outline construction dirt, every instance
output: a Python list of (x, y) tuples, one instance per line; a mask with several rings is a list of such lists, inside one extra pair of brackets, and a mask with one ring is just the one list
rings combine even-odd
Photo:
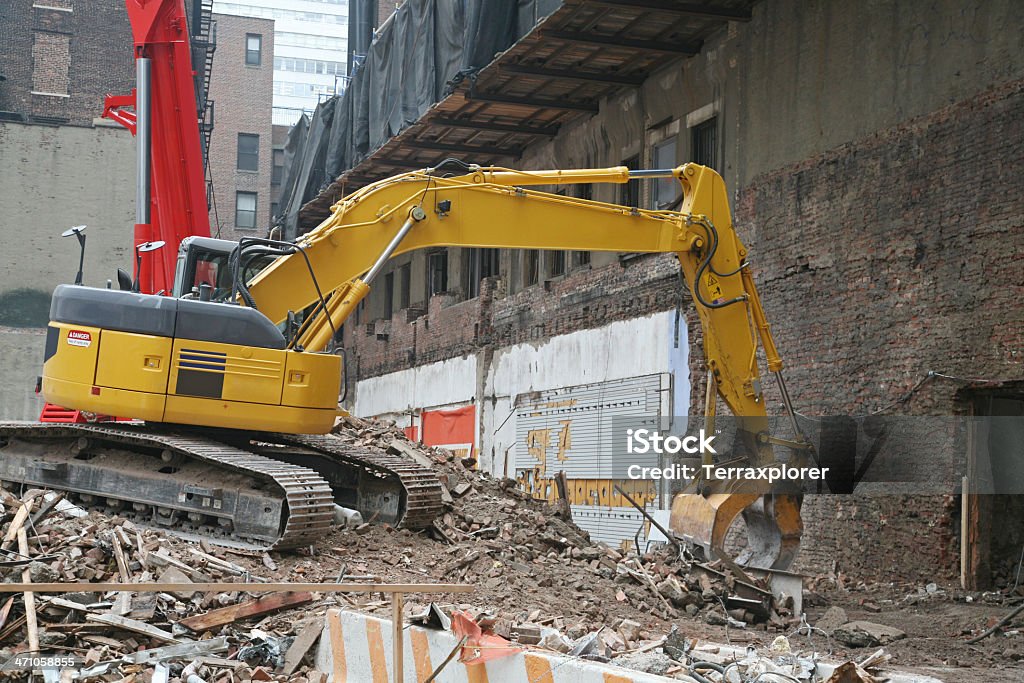
[[(275, 606), (255, 609), (250, 591), (203, 593), (188, 590), (188, 582), (299, 582), (468, 583), (474, 592), (458, 595), (408, 596), (406, 616), (422, 613), (431, 600), (445, 610), (465, 609), (499, 635), (523, 643), (681, 677), (686, 674), (686, 650), (696, 641), (751, 647), (765, 658), (780, 635), (799, 656), (860, 661), (881, 649), (887, 654), (879, 671), (897, 667), (948, 680), (1018, 681), (1024, 679), (1024, 615), (1016, 617), (976, 644), (967, 644), (1024, 600), (1024, 590), (990, 594), (968, 593), (946, 585), (863, 584), (844, 576), (810, 577), (804, 587), (805, 626), (786, 597), (769, 597), (759, 609), (734, 606), (738, 579), (720, 568), (684, 561), (671, 545), (642, 557), (592, 542), (569, 520), (566, 508), (530, 499), (510, 481), (491, 479), (445, 450), (416, 447), (390, 427), (352, 420), (344, 438), (430, 462), (445, 484), (448, 504), (432, 529), (416, 532), (360, 521), (336, 530), (315, 546), (298, 552), (274, 553), (224, 548), (164, 534), (101, 511), (84, 512), (42, 491), (5, 491), (2, 530), (9, 535), (25, 516), (33, 523), (25, 535), (31, 560), (1, 568), (5, 582), (104, 581), (130, 582), (169, 581), (183, 584), (182, 591), (154, 596), (89, 593), (36, 597), (37, 638), (42, 650), (77, 654), (97, 668), (94, 680), (152, 681), (155, 671), (131, 653), (174, 642), (228, 637), (223, 646), (200, 657), (194, 652), (171, 666), (169, 679), (216, 681), (269, 680), (322, 681), (323, 674), (311, 668), (309, 643), (298, 636), (332, 607), (354, 609), (389, 618), (390, 605), (382, 594), (295, 594)], [(29, 648), (28, 606), (18, 594), (0, 607), (0, 661)], [(215, 610), (243, 606), (237, 617), (216, 618)], [(636, 657), (636, 650), (658, 657)], [(18, 514), (27, 505), (34, 515)]]

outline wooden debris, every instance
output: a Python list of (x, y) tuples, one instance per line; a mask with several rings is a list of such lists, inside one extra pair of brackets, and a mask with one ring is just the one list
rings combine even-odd
[(131, 663), (142, 664), (176, 660), (193, 660), (198, 657), (225, 652), (229, 649), (228, 640), (226, 636), (193, 642), (189, 642), (150, 649), (128, 654), (123, 657), (124, 661)]
[(170, 633), (140, 621), (112, 614), (88, 614), (85, 618), (89, 621), (107, 625), (122, 630), (143, 635), (158, 641), (175, 644), (181, 641)]
[[(11, 548), (17, 540), (19, 531), (22, 529), (30, 514), (35, 497), (26, 497), (22, 502), (16, 513), (14, 518), (10, 524), (2, 542), (0, 546), (3, 550), (7, 550)], [(23, 551), (22, 555), (27, 555)]]
[[(35, 652), (39, 651), (39, 643), (37, 617), (33, 592), (27, 591), (23, 593), (27, 631), (27, 639), (30, 651)], [(20, 554), (25, 557), (29, 557), (30, 551), (27, 539), (27, 534), (23, 526), (17, 529), (17, 538)], [(31, 571), (27, 565), (22, 572), (22, 579), (24, 583), (31, 583)], [(27, 510), (30, 506), (26, 504), (20, 509)]]
[(323, 624), (315, 621), (304, 627), (285, 654), (285, 660), (281, 670), (283, 674), (290, 676), (301, 664), (306, 655), (316, 644), (323, 630)]
[(313, 600), (312, 594), (307, 592), (275, 594), (183, 619), (179, 623), (194, 632), (200, 632), (226, 625), (245, 618), (264, 615), (282, 609), (307, 604)]

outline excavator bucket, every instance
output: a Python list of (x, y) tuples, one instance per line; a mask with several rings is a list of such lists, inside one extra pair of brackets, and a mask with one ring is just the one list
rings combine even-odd
[(802, 530), (800, 506), (802, 496), (798, 494), (712, 493), (705, 495), (694, 492), (678, 494), (673, 501), (670, 520), (671, 530), (686, 542), (701, 549), (708, 560), (731, 557), (725, 548), (726, 537), (737, 516), (742, 515), (746, 526), (747, 546), (735, 559), (736, 563), (743, 566), (768, 569), (788, 570), (798, 552)]

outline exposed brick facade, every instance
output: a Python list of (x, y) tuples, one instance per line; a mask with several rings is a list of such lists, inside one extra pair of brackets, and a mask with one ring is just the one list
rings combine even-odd
[[(908, 391), (930, 370), (972, 377), (1024, 379), (1024, 323), (1020, 314), (1024, 283), (1019, 244), (1024, 243), (1024, 202), (1017, 186), (1024, 172), (1024, 81), (1014, 81), (794, 164), (759, 176), (736, 192), (735, 224), (752, 252), (756, 279), (787, 369), (789, 388), (799, 409), (811, 414), (858, 414), (883, 407)], [(704, 370), (700, 351), (701, 335), (672, 256), (652, 256), (574, 272), (565, 278), (505, 296), (502, 281), (490, 281), (481, 298), (446, 306), (445, 297), (432, 297), (427, 315), (408, 323), (400, 312), (389, 322), (387, 340), (365, 335), (366, 324), (346, 328), (346, 344), (362, 378), (475, 351), (531, 341), (683, 306), (690, 323), (693, 414), (702, 412)], [(956, 576), (959, 565), (959, 501), (952, 495), (908, 496), (809, 496), (805, 505), (806, 543), (798, 569), (815, 572), (838, 569), (863, 578), (900, 576), (931, 580)], [(927, 384), (892, 412), (914, 415), (949, 415), (965, 411), (961, 383), (936, 380)], [(770, 407), (780, 404), (772, 382), (766, 383)]]
[(123, 0), (11, 0), (0, 5), (0, 71), (7, 80), (0, 82), (0, 111), (21, 115), (26, 121), (36, 117), (43, 121), (88, 126), (102, 113), (104, 95), (109, 94), (128, 94), (134, 85), (134, 68), (131, 32)]
[[(265, 237), (269, 226), (271, 199), (272, 148), (273, 40), (274, 24), (272, 20), (215, 14), (214, 19), (217, 25), (217, 42), (210, 88), (210, 98), (214, 101), (215, 123), (210, 146), (209, 160), (215, 195), (215, 207), (211, 207), (211, 226), (214, 234), (231, 240), (244, 235)], [(237, 229), (235, 223), (236, 192), (253, 192), (257, 193), (256, 226), (251, 229)], [(238, 170), (238, 137), (239, 133), (259, 135), (258, 171)], [(262, 35), (262, 53), (259, 65), (246, 65), (246, 34)]]

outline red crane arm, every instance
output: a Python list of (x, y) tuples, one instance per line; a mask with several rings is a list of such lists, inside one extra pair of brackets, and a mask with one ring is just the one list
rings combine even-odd
[[(165, 247), (143, 256), (140, 278), (141, 292), (172, 291), (178, 245), (186, 236), (210, 236), (205, 178), (194, 82), (194, 74), (184, 0), (125, 0), (133, 34), (135, 57), (150, 59), (151, 111), (149, 222), (141, 221), (135, 225), (134, 245), (163, 239)], [(137, 131), (137, 114), (136, 89), (131, 95), (107, 96), (103, 116), (121, 124), (135, 135)]]

